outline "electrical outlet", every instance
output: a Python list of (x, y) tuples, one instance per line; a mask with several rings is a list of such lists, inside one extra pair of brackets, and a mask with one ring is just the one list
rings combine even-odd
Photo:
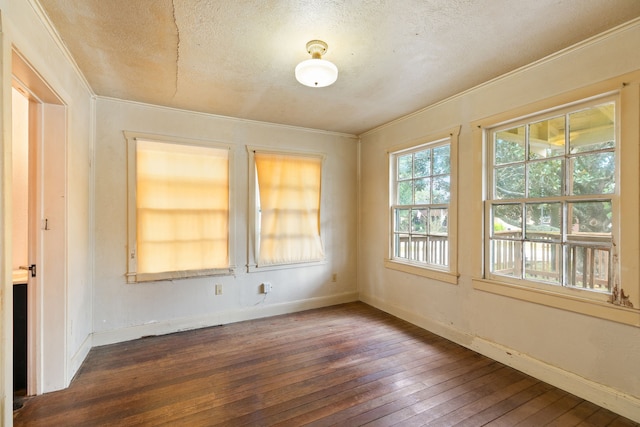
[(222, 295), (223, 293), (223, 288), (222, 284), (215, 284), (215, 295)]
[(262, 285), (262, 290), (264, 294), (267, 294), (273, 291), (273, 287), (271, 283), (269, 282), (264, 282)]
[(332, 277), (331, 281), (333, 282), (337, 282), (337, 273), (333, 273), (332, 276)]

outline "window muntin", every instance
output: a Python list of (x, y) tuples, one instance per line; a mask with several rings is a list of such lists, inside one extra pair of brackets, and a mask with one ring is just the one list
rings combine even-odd
[(255, 166), (255, 179), (256, 232), (255, 241), (257, 266), (262, 267), (324, 261), (324, 251), (321, 238), (320, 223), (322, 168), (323, 158), (318, 155), (311, 155), (255, 151), (253, 155)]
[(152, 138), (126, 133), (128, 142), (129, 222), (129, 262), (127, 276), (129, 282), (159, 280), (216, 274), (227, 274), (231, 272), (230, 251), (230, 193), (229, 172), (230, 153), (228, 147), (212, 146), (158, 137)]
[(450, 265), (449, 227), (448, 226), (451, 197), (451, 148), (450, 137), (436, 142), (396, 152), (390, 154), (392, 188), (391, 215), (392, 219), (391, 260), (428, 267), (447, 270)]
[(489, 179), (488, 194), (489, 212), (487, 269), (490, 276), (498, 276), (607, 293), (611, 293), (613, 268), (613, 241), (612, 232), (615, 216), (613, 209), (616, 192), (616, 104), (614, 99), (581, 105), (570, 110), (513, 124), (488, 131), (489, 151)]

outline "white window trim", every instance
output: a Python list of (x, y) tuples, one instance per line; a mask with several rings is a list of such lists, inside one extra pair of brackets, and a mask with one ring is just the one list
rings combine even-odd
[[(501, 277), (490, 277), (485, 269), (485, 254), (487, 250), (484, 231), (486, 211), (482, 203), (478, 204), (478, 214), (483, 213), (483, 226), (474, 235), (477, 242), (472, 246), (482, 251), (482, 255), (473, 266), (475, 273), (472, 282), (475, 289), (517, 299), (626, 324), (640, 326), (640, 226), (636, 215), (624, 215), (624, 212), (640, 212), (640, 105), (640, 72), (634, 72), (532, 104), (476, 121), (472, 122), (474, 147), (482, 151), (482, 155), (475, 156), (478, 161), (474, 166), (474, 175), (482, 187), (482, 201), (486, 200), (486, 155), (487, 149), (486, 130), (513, 121), (582, 103), (609, 96), (618, 96), (618, 112), (619, 141), (616, 148), (618, 179), (614, 201), (614, 210), (620, 212), (618, 224), (613, 234), (618, 250), (620, 268), (618, 272), (620, 285), (630, 297), (634, 308), (612, 304), (596, 293), (552, 285), (530, 286), (530, 283)], [(624, 197), (619, 196), (624, 190)]]
[[(433, 279), (450, 284), (458, 284), (458, 266), (457, 232), (458, 224), (458, 149), (461, 126), (452, 128), (390, 147), (387, 151), (387, 175), (388, 179), (387, 198), (389, 203), (387, 213), (387, 222), (388, 254), (383, 263), (386, 268)], [(448, 224), (449, 264), (448, 268), (439, 268), (435, 266), (415, 263), (393, 258), (393, 216), (391, 207), (394, 203), (393, 196), (395, 192), (394, 186), (395, 180), (392, 175), (391, 157), (402, 151), (406, 151), (423, 146), (427, 149), (431, 143), (436, 144), (448, 139), (450, 147), (450, 190), (451, 198), (449, 203)]]
[[(192, 277), (215, 276), (234, 275), (235, 271), (234, 245), (235, 235), (235, 215), (233, 215), (232, 195), (234, 186), (232, 169), (233, 161), (233, 150), (231, 145), (217, 142), (129, 131), (124, 131), (127, 149), (127, 271), (125, 275), (128, 283), (135, 283), (188, 278)], [(229, 150), (229, 227), (228, 242), (229, 264), (228, 268), (192, 270), (156, 273), (137, 273), (137, 223), (136, 200), (137, 193), (136, 184), (136, 143), (138, 139), (143, 140), (176, 144), (225, 149)]]
[[(270, 147), (251, 145), (247, 145), (249, 186), (248, 201), (248, 225), (247, 248), (247, 272), (261, 272), (323, 265), (327, 263), (325, 250), (325, 260), (294, 263), (272, 264), (264, 266), (257, 265), (258, 253), (259, 249), (257, 243), (258, 218), (256, 201), (255, 197), (257, 189), (256, 179), (255, 152), (272, 154), (310, 156), (314, 156), (320, 158), (322, 162), (321, 179), (320, 220), (321, 224), (325, 224), (325, 213), (324, 211), (326, 192), (324, 191), (326, 187), (325, 166), (326, 154), (312, 151), (274, 149)], [(320, 226), (320, 236), (323, 246), (325, 242), (325, 227)]]

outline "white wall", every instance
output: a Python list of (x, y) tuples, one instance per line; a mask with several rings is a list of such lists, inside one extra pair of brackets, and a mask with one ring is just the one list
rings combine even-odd
[[(362, 300), (411, 321), (584, 397), (640, 421), (640, 328), (496, 295), (474, 289), (472, 279), (481, 277), (480, 263), (482, 226), (481, 151), (472, 135), (471, 122), (514, 109), (613, 77), (640, 69), (640, 20), (633, 25), (483, 85), (362, 135), (361, 226), (359, 253), (359, 286)], [(386, 150), (390, 147), (450, 128), (462, 124), (459, 142), (459, 223), (458, 227), (459, 285), (451, 285), (384, 268), (383, 260), (387, 257), (388, 203), (387, 161)], [(624, 141), (635, 145), (639, 141)]]
[[(11, 102), (12, 48), (18, 50), (66, 106), (66, 120), (65, 126), (67, 151), (63, 154), (67, 169), (64, 192), (66, 209), (65, 244), (58, 250), (66, 252), (66, 261), (61, 267), (65, 273), (65, 280), (50, 284), (49, 290), (56, 293), (56, 299), (62, 301), (62, 305), (49, 306), (49, 310), (55, 310), (55, 321), (42, 325), (41, 347), (53, 347), (60, 349), (63, 359), (61, 365), (51, 366), (43, 359), (41, 375), (54, 380), (47, 391), (67, 386), (90, 346), (91, 322), (91, 277), (92, 255), (90, 225), (90, 202), (89, 185), (91, 181), (92, 99), (88, 87), (55, 41), (47, 27), (43, 23), (40, 12), (28, 1), (0, 0), (0, 10), (2, 21), (2, 45), (1, 49), (2, 67), (1, 89), (2, 99), (2, 143), (1, 176), (3, 191), (3, 202), (0, 206), (0, 220), (2, 224), (2, 261), (0, 267), (2, 278), (2, 306), (1, 321), (4, 332), (0, 340), (1, 368), (0, 396), (2, 400), (2, 411), (0, 424), (11, 425), (12, 411), (12, 369), (10, 356), (12, 346), (10, 329), (11, 319), (11, 250), (10, 214), (12, 207), (5, 190), (11, 190)], [(57, 332), (56, 342), (47, 342)], [(46, 298), (41, 304), (47, 305)]]
[[(94, 305), (94, 346), (138, 337), (283, 313), (357, 299), (356, 276), (356, 165), (357, 140), (350, 136), (234, 119), (103, 98), (97, 98), (95, 212), (96, 249)], [(126, 147), (124, 130), (231, 144), (233, 158), (231, 166), (232, 185), (231, 214), (235, 219), (234, 257), (237, 268), (235, 276), (208, 277), (134, 284), (127, 284), (125, 276), (127, 264)], [(321, 265), (247, 274), (248, 187), (248, 168), (247, 145), (272, 147), (281, 150), (307, 150), (325, 154), (321, 212), (322, 230), (327, 261)], [(266, 297), (258, 292), (262, 281), (271, 281), (275, 290)], [(214, 295), (215, 283), (223, 284), (223, 295)], [(333, 272), (337, 274), (337, 282), (331, 282)]]

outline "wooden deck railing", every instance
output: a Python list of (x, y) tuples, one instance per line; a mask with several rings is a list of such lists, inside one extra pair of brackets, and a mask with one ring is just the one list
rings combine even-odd
[[(553, 239), (551, 234), (542, 232), (527, 234), (531, 240), (523, 243), (519, 240), (508, 240), (521, 234), (518, 232), (495, 232), (495, 238), (492, 242), (492, 253), (493, 257), (492, 272), (496, 274), (551, 283), (561, 284), (563, 275), (562, 255), (563, 247)], [(567, 282), (570, 286), (601, 291), (611, 291), (610, 275), (611, 249), (605, 244), (592, 244), (568, 242)], [(396, 237), (396, 257), (446, 267), (449, 263), (448, 250), (448, 236), (415, 236), (401, 235)], [(552, 236), (557, 239), (557, 235)]]
[(439, 266), (449, 266), (449, 248), (447, 236), (415, 236), (401, 235), (396, 237), (396, 241), (397, 251), (396, 256), (413, 261), (422, 262)]
[[(529, 233), (528, 237), (533, 241), (526, 241), (523, 249), (521, 240), (506, 240), (510, 237), (520, 236), (520, 232), (495, 232), (496, 237), (506, 239), (502, 240), (496, 239), (492, 241), (493, 262), (492, 273), (503, 275), (560, 284), (562, 280), (562, 248), (560, 244), (551, 240), (552, 236), (548, 233)], [(593, 244), (568, 242), (567, 282), (574, 287), (604, 291), (611, 291), (610, 276), (611, 248), (606, 244)]]

